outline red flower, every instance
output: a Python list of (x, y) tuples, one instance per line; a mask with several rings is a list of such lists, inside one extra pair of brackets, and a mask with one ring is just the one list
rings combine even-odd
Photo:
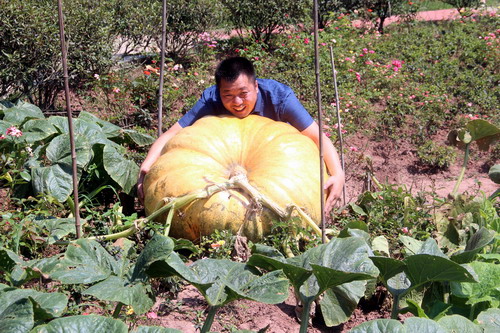
[(151, 75), (151, 72), (146, 70), (144, 70), (143, 73), (148, 76)]

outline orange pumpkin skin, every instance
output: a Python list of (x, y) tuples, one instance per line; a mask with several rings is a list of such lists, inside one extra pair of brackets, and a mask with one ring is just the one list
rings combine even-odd
[[(152, 214), (164, 197), (179, 197), (215, 184), (223, 183), (236, 174), (245, 173), (250, 184), (284, 209), (292, 203), (300, 207), (317, 223), (321, 220), (319, 151), (315, 143), (290, 125), (255, 115), (251, 115), (243, 119), (230, 116), (210, 116), (202, 118), (191, 126), (182, 129), (165, 146), (160, 157), (147, 174), (144, 184), (146, 214)], [(196, 200), (178, 211), (173, 219), (169, 235), (176, 238), (184, 238), (194, 241), (199, 240), (201, 236), (212, 234), (216, 229), (220, 230), (224, 229), (241, 234), (255, 241), (270, 233), (272, 222), (278, 219), (277, 215), (269, 209), (256, 206), (248, 194), (238, 189), (230, 189), (216, 193), (209, 198)], [(166, 213), (156, 220), (165, 223)]]

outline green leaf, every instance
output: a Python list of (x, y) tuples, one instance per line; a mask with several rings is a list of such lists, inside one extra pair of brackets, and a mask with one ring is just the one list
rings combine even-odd
[(399, 321), (391, 319), (378, 319), (376, 320), (372, 320), (361, 324), (357, 326), (350, 330), (350, 333), (389, 333), (387, 332), (394, 333), (405, 333), (407, 332), (403, 325)]
[[(52, 244), (63, 239), (66, 236), (70, 234), (76, 234), (75, 222), (75, 218), (61, 218), (59, 219), (53, 218), (51, 219), (35, 220), (36, 225), (41, 229), (40, 234), (45, 234), (48, 236), (46, 240), (48, 244)], [(79, 220), (82, 226), (86, 224), (86, 220)]]
[(60, 202), (65, 202), (73, 190), (73, 186), (72, 172), (69, 166), (52, 165), (48, 167), (32, 168), (32, 185), (36, 193), (47, 193), (51, 195)]
[(79, 316), (73, 316), (55, 319), (45, 325), (37, 326), (31, 333), (64, 333), (68, 332), (89, 333), (105, 332), (122, 333), (128, 333), (128, 326), (123, 322), (119, 320), (95, 315), (83, 315)]
[(492, 306), (500, 306), (500, 287), (498, 281), (500, 281), (500, 265), (492, 263), (479, 262), (476, 261), (469, 264), (474, 270), (478, 277), (478, 283), (461, 282), (463, 283), (453, 282), (451, 284), (451, 290), (453, 295), (464, 298), (468, 298), (466, 304), (474, 305), (481, 302), (486, 301), (490, 302)]
[(63, 259), (50, 274), (51, 278), (59, 281), (64, 284), (87, 284), (92, 283), (106, 279), (112, 274), (118, 274), (120, 270), (118, 263), (100, 244), (95, 241), (83, 239), (80, 239), (69, 245)]
[(44, 119), (33, 119), (29, 120), (24, 124), (22, 128), (23, 132), (23, 136), (28, 143), (39, 143), (39, 141), (46, 139), (51, 136), (58, 133), (56, 128), (48, 121), (45, 117)]
[(145, 271), (151, 276), (156, 276), (158, 277), (163, 276), (161, 270), (157, 272), (154, 268), (150, 269), (151, 265), (156, 262), (167, 260), (170, 255), (174, 249), (175, 244), (173, 240), (170, 238), (157, 233), (153, 237), (147, 244), (141, 253), (137, 261), (132, 274), (132, 280), (143, 279)]
[(44, 118), (43, 112), (36, 106), (32, 104), (26, 103), (20, 103), (15, 106), (11, 108), (4, 110), (4, 116), (3, 120), (12, 123), (13, 125), (20, 126), (26, 119), (40, 118)]
[[(70, 138), (69, 134), (62, 134), (53, 139), (47, 147), (46, 152), (48, 160), (54, 163), (72, 166), (72, 155), (71, 151)], [(92, 149), (90, 143), (85, 136), (76, 134), (74, 137), (75, 141), (76, 161), (78, 168), (85, 168), (88, 164), (92, 157)]]
[(484, 333), (495, 333), (500, 331), (500, 309), (496, 308), (491, 308), (487, 310), (482, 312), (478, 315), (477, 320), (478, 323), (484, 331)]
[(82, 292), (82, 294), (91, 295), (100, 300), (118, 302), (132, 306), (135, 312), (140, 315), (146, 313), (154, 304), (154, 298), (148, 286), (140, 282), (138, 283), (132, 283), (128, 280), (117, 276), (111, 276), (104, 280), (94, 285)]
[(402, 273), (399, 273), (387, 280), (387, 287), (390, 292), (393, 296), (398, 296), (404, 294), (405, 294), (409, 291), (412, 286), (412, 284), (405, 273), (401, 272)]
[(482, 333), (482, 329), (480, 327), (461, 315), (449, 315), (451, 316), (446, 316), (442, 318), (437, 321), (440, 326), (444, 328), (448, 332), (472, 333)]
[(276, 271), (260, 276), (254, 268), (244, 264), (228, 260), (203, 259), (197, 261), (189, 267), (185, 266), (176, 253), (173, 252), (164, 263), (179, 276), (195, 286), (204, 296), (211, 306), (222, 306), (237, 299), (247, 299), (270, 304), (274, 304), (282, 302), (288, 297), (288, 281), (282, 271)]
[(112, 138), (120, 136), (121, 132), (122, 131), (120, 127), (115, 125), (111, 123), (98, 118), (94, 115), (85, 111), (80, 112), (80, 113), (78, 118), (83, 120), (89, 123), (95, 123), (99, 125), (102, 129), (102, 131), (106, 136), (108, 138)]
[(415, 239), (411, 237), (403, 235), (399, 235), (399, 239), (403, 244), (406, 250), (409, 255), (417, 254), (422, 246), (423, 242)]
[(139, 146), (144, 146), (152, 144), (155, 140), (154, 138), (149, 135), (137, 132), (138, 131), (128, 129), (124, 129), (123, 131), (125, 135), (126, 139), (127, 138), (134, 143)]
[(416, 301), (409, 299), (407, 299), (406, 302), (408, 311), (412, 313), (413, 315), (417, 317), (424, 318), (428, 319), (429, 318), (425, 312), (422, 308)]
[(407, 332), (430, 333), (445, 333), (449, 332), (440, 326), (439, 324), (432, 320), (425, 318), (411, 317), (404, 320), (404, 326)]
[(104, 168), (112, 179), (122, 188), (125, 193), (130, 193), (137, 181), (137, 177), (139, 170), (139, 168), (135, 162), (127, 159), (114, 148), (109, 146), (105, 146), (103, 153)]
[(405, 265), (402, 261), (386, 257), (378, 256), (369, 258), (374, 262), (375, 266), (379, 269), (380, 273), (379, 275), (382, 281), (388, 281), (392, 277), (399, 273), (404, 272)]
[(366, 288), (366, 281), (353, 281), (327, 290), (323, 295), (323, 297), (320, 302), (321, 310), (326, 326), (330, 327), (339, 325), (345, 322), (349, 319), (356, 308), (359, 301), (364, 295)]
[(490, 169), (488, 175), (491, 180), (497, 184), (500, 184), (500, 164), (494, 164)]
[(30, 300), (26, 298), (23, 298), (14, 302), (0, 312), (0, 327), (3, 332), (13, 332), (20, 333), (29, 332), (34, 325), (34, 317), (33, 306)]
[(372, 239), (372, 250), (376, 253), (380, 255), (384, 255), (388, 257), (389, 257), (390, 253), (389, 248), (389, 243), (386, 237), (384, 236), (378, 236)]
[(43, 321), (61, 316), (67, 305), (68, 299), (63, 293), (45, 293), (30, 289), (3, 288), (0, 292), (0, 313), (5, 312), (8, 307), (21, 300), (30, 298), (34, 304), (34, 319), (37, 321)]
[(471, 141), (476, 141), (480, 149), (485, 151), (489, 149), (489, 145), (500, 138), (500, 129), (496, 126), (483, 119), (478, 119), (470, 121), (468, 124), (467, 122), (466, 128), (471, 137)]
[(366, 212), (363, 209), (363, 208), (358, 205), (357, 205), (354, 203), (350, 203), (351, 209), (356, 213), (361, 216), (367, 216)]
[(473, 275), (464, 267), (448, 259), (437, 256), (425, 254), (419, 254), (408, 257), (404, 261), (407, 267), (406, 267), (405, 271), (412, 284), (413, 287), (415, 287), (428, 282), (441, 281), (445, 281), (449, 282), (453, 281), (460, 282), (474, 282), (476, 281)]
[(2, 248), (0, 251), (0, 270), (11, 273), (10, 280), (16, 287), (32, 279), (37, 278), (51, 270), (55, 266), (58, 261), (58, 255), (53, 257), (25, 261), (12, 251)]
[(449, 258), (454, 261), (461, 264), (470, 262), (474, 260), (478, 252), (479, 252), (486, 246), (492, 242), (495, 238), (495, 231), (489, 230), (483, 227), (471, 236), (467, 244), (465, 250), (459, 253), (454, 254)]

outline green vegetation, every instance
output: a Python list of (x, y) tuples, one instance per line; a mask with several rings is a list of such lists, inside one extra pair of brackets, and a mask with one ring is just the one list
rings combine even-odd
[[(256, 245), (222, 229), (196, 243), (168, 237), (168, 226), (151, 222), (133, 199), (137, 168), (156, 130), (160, 56), (151, 50), (159, 43), (161, 2), (157, 1), (76, 2), (67, 9), (71, 90), (79, 97), (75, 128), (83, 239), (76, 240), (67, 118), (48, 114), (65, 103), (59, 96), (62, 87), (55, 3), (44, 1), (0, 1), (0, 192), (0, 327), (19, 332), (59, 332), (70, 324), (82, 332), (178, 332), (172, 329), (143, 326), (137, 322), (155, 315), (151, 310), (162, 290), (178, 290), (181, 283), (194, 285), (205, 299), (209, 311), (197, 315), (201, 330), (207, 333), (217, 319), (217, 311), (238, 298), (273, 304), (283, 302), (291, 285), (301, 304), (301, 332), (306, 332), (311, 304), (319, 303), (325, 324), (331, 328), (348, 320), (362, 298), (371, 299), (376, 284), (392, 296), (392, 319), (373, 320), (354, 328), (352, 332), (451, 330), (487, 332), (498, 330), (500, 296), (498, 289), (500, 254), (499, 191), (474, 195), (457, 191), (471, 157), (477, 158), (476, 149), (491, 150), (484, 160), (491, 179), (499, 184), (498, 143), (500, 132), (498, 59), (499, 53), (498, 15), (490, 13), (469, 11), (459, 20), (427, 23), (412, 21), (408, 1), (400, 3), (405, 22), (386, 26), (382, 35), (374, 29), (353, 28), (352, 20), (362, 17), (381, 20), (374, 6), (384, 7), (384, 2), (355, 2), (330, 16), (319, 36), (320, 71), (326, 133), (337, 140), (335, 95), (333, 87), (329, 45), (333, 48), (340, 94), (340, 107), (345, 138), (360, 132), (374, 141), (389, 137), (396, 146), (410, 142), (420, 147), (415, 150), (423, 167), (446, 168), (453, 164), (455, 156), (464, 158), (455, 189), (447, 199), (434, 193), (416, 194), (404, 185), (379, 183), (369, 159), (361, 155), (359, 161), (374, 185), (332, 215), (327, 244), (322, 244), (316, 234), (291, 222), (276, 221), (272, 234)], [(176, 122), (194, 103), (205, 88), (213, 83), (213, 66), (224, 56), (242, 55), (254, 61), (259, 77), (276, 79), (290, 85), (306, 108), (316, 117), (314, 53), (308, 9), (287, 1), (280, 10), (251, 25), (260, 14), (254, 1), (169, 1), (169, 36), (163, 97), (164, 128)], [(225, 38), (220, 27), (250, 29), (247, 35)], [(455, 148), (433, 140), (441, 128), (453, 129), (448, 138)], [(135, 55), (133, 60), (113, 57), (117, 35), (122, 52)], [(306, 25), (271, 35), (268, 31), (299, 22)], [(234, 18), (238, 8), (252, 7), (240, 22)], [(400, 323), (396, 315), (409, 312), (415, 316)], [(321, 5), (338, 10), (336, 2), (320, 1)], [(434, 2), (419, 4), (420, 8), (438, 8)], [(170, 200), (167, 208), (175, 206), (178, 201)]]

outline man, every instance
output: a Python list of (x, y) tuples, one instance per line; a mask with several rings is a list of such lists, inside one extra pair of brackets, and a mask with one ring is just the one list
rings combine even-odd
[[(239, 118), (244, 118), (251, 114), (255, 114), (270, 118), (276, 121), (286, 122), (292, 125), (319, 145), (319, 130), (318, 125), (298, 100), (290, 87), (273, 80), (257, 79), (253, 65), (250, 61), (242, 57), (227, 58), (219, 64), (215, 73), (216, 85), (208, 88), (203, 92), (201, 97), (192, 109), (188, 112), (175, 124), (160, 136), (151, 147), (147, 157), (141, 165), (137, 187), (139, 198), (142, 202), (144, 195), (142, 186), (145, 176), (153, 164), (159, 157), (164, 146), (176, 133), (184, 127), (189, 126), (202, 117), (209, 115), (216, 115), (231, 114)], [(325, 204), (325, 212), (327, 215), (340, 198), (344, 183), (344, 175), (338, 155), (331, 141), (324, 134), (323, 138), (324, 160), (330, 175), (324, 184), (328, 194)]]

